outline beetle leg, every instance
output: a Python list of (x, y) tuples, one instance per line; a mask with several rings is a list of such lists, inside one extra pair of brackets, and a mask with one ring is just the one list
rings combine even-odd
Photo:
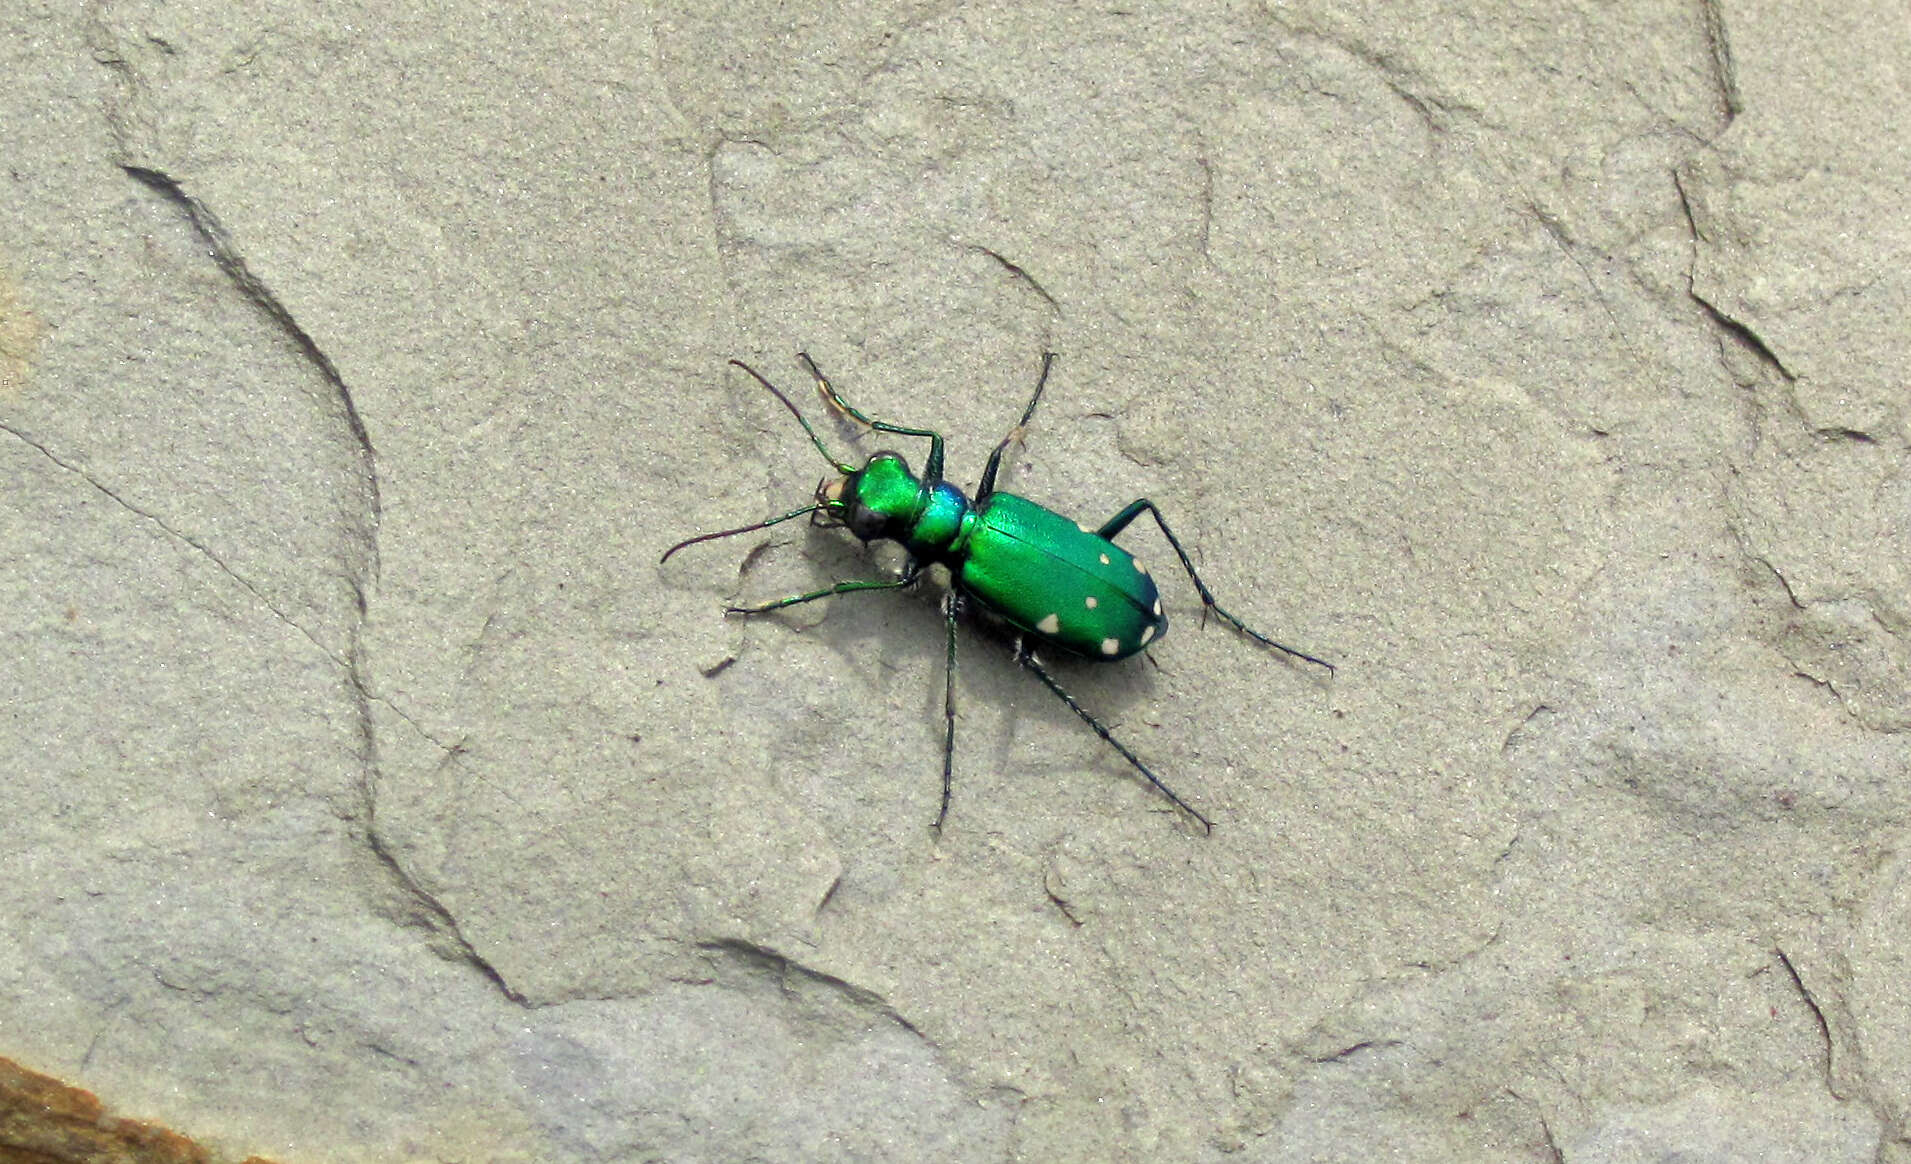
[(924, 481), (932, 485), (943, 480), (944, 452), (944, 440), (940, 434), (931, 430), (909, 428), (870, 419), (843, 399), (827, 378), (823, 375), (807, 352), (799, 352), (798, 356), (815, 379), (819, 392), (830, 405), (872, 430), (897, 435), (925, 438), (931, 442), (929, 455), (924, 469)]
[(911, 558), (899, 577), (885, 580), (844, 580), (819, 590), (750, 607), (730, 606), (725, 608), (725, 614), (752, 615), (761, 614), (835, 595), (874, 590), (902, 589), (912, 585), (918, 578), (922, 570), (922, 564)]
[(1144, 511), (1152, 516), (1197, 590), (1204, 605), (1204, 614), (1210, 611), (1247, 636), (1292, 658), (1315, 664), (1333, 674), (1335, 667), (1324, 660), (1285, 645), (1246, 625), (1242, 620), (1220, 605), (1198, 574), (1191, 560), (1157, 507), (1150, 500), (1143, 498), (1132, 502), (1095, 532), (1111, 542), (1137, 517)]
[(978, 502), (993, 492), (1001, 460), (1007, 450), (1022, 441), (1042, 394), (1056, 355), (1052, 352), (1044, 352), (1041, 371), (1034, 392), (1019, 422), (994, 449), (987, 463), (976, 493), (976, 498)]
[(1213, 822), (1186, 802), (1157, 776), (1098, 720), (1072, 697), (1033, 656), (1026, 644), (1018, 640), (1015, 660), (1030, 671), (1080, 718), (1172, 803), (1200, 823), (1208, 833), (1212, 832)]
[(952, 782), (952, 768), (955, 731), (955, 682), (957, 659), (957, 626), (962, 607), (962, 595), (952, 588), (944, 598), (944, 610), (947, 634), (946, 672), (945, 683), (945, 735), (942, 770), (942, 783), (940, 807), (931, 829), (940, 833), (950, 805)]

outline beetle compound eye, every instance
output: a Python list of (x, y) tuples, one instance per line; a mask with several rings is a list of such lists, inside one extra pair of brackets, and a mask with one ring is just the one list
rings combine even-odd
[(886, 523), (885, 517), (858, 500), (850, 505), (846, 523), (852, 534), (862, 540), (870, 540), (880, 535), (884, 530)]

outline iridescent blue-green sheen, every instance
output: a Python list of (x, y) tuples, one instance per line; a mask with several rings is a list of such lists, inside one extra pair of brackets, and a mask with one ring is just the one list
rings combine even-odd
[(1071, 520), (1019, 496), (998, 491), (978, 504), (967, 542), (966, 557), (956, 568), (957, 583), (1017, 628), (1077, 654), (1101, 660), (1121, 659), (1139, 652), (1165, 632), (1167, 623), (1154, 580), (1129, 552)]

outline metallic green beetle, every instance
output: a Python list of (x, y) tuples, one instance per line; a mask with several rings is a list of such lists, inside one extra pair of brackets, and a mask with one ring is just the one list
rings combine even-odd
[(1002, 457), (1024, 434), (1043, 393), (1055, 356), (1045, 352), (1039, 380), (1020, 421), (991, 453), (973, 499), (942, 479), (945, 445), (941, 434), (872, 420), (844, 401), (806, 353), (798, 353), (828, 405), (872, 430), (931, 442), (923, 474), (917, 478), (901, 455), (886, 450), (872, 454), (860, 470), (830, 453), (797, 407), (763, 375), (737, 359), (729, 361), (766, 387), (795, 417), (819, 452), (842, 476), (819, 483), (812, 504), (754, 524), (689, 538), (665, 551), (662, 561), (691, 544), (758, 530), (808, 514), (814, 523), (842, 525), (862, 541), (894, 540), (909, 554), (900, 576), (883, 580), (851, 580), (757, 606), (725, 608), (728, 614), (756, 615), (838, 594), (910, 587), (930, 563), (946, 566), (954, 583), (944, 600), (947, 646), (942, 797), (933, 828), (940, 831), (948, 813), (951, 792), (955, 715), (956, 626), (970, 599), (1015, 631), (1015, 657), (1174, 805), (1212, 832), (1212, 821), (1184, 801), (1063, 688), (1034, 656), (1031, 640), (1090, 660), (1114, 661), (1133, 656), (1166, 634), (1167, 621), (1155, 582), (1143, 564), (1113, 540), (1143, 511), (1153, 517), (1209, 611), (1261, 645), (1333, 672), (1332, 665), (1257, 632), (1218, 604), (1154, 503), (1139, 498), (1097, 528), (1076, 522), (1029, 500), (994, 488)]

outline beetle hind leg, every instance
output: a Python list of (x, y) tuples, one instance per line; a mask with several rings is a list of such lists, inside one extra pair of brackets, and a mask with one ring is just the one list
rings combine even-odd
[(1091, 713), (1081, 706), (1035, 658), (1025, 642), (1017, 640), (1015, 660), (1033, 674), (1086, 724), (1175, 806), (1199, 823), (1207, 833), (1213, 833), (1213, 822), (1186, 802), (1123, 744)]
[(1336, 670), (1331, 663), (1281, 643), (1247, 625), (1237, 616), (1220, 605), (1199, 575), (1189, 556), (1154, 503), (1145, 498), (1132, 502), (1096, 531), (1099, 536), (1111, 541), (1144, 512), (1150, 514), (1173, 550), (1204, 603), (1204, 613), (1211, 612), (1246, 636), (1291, 658), (1315, 664), (1331, 674)]

